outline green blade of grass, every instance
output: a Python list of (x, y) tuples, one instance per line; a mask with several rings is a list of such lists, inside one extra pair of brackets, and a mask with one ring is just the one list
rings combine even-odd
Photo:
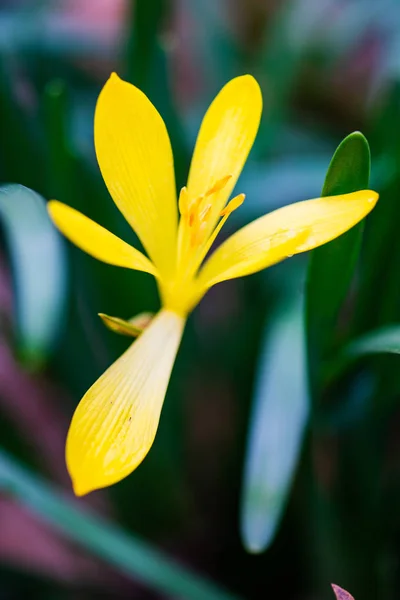
[(8, 185), (0, 188), (0, 220), (5, 236), (6, 244), (11, 263), (15, 292), (16, 310), (17, 346), (22, 358), (32, 367), (39, 365), (46, 357), (55, 341), (60, 330), (66, 293), (66, 264), (63, 245), (59, 236), (48, 216), (44, 199), (33, 191), (20, 185)]
[(147, 543), (127, 533), (115, 525), (79, 507), (78, 503), (67, 499), (50, 485), (23, 467), (0, 449), (0, 490), (14, 498), (21, 504), (27, 507), (70, 539), (115, 567), (121, 572), (138, 580), (153, 589), (176, 598), (188, 600), (238, 600), (238, 597), (223, 590), (216, 585), (184, 568), (154, 549)]
[[(307, 283), (306, 311), (310, 373), (312, 382), (317, 381), (317, 375), (322, 358), (325, 356), (331, 342), (335, 320), (350, 285), (359, 254), (363, 231), (363, 223), (360, 223), (342, 236), (323, 246), (312, 251), (309, 263)], [(346, 137), (337, 148), (329, 166), (322, 192), (322, 196), (350, 193), (368, 187), (370, 171), (370, 154), (368, 142), (361, 133), (355, 132)]]
[(258, 379), (256, 385), (244, 477), (241, 512), (241, 530), (243, 543), (247, 550), (254, 553), (262, 552), (272, 543), (285, 507), (300, 453), (308, 414), (308, 398), (306, 374), (303, 303), (300, 298), (281, 309), (273, 322), (271, 329), (267, 331), (264, 349), (261, 354), (258, 367)]
[(334, 360), (327, 365), (323, 372), (323, 382), (327, 384), (339, 377), (356, 362), (363, 358), (374, 355), (381, 354), (400, 354), (400, 325), (394, 324), (379, 328), (357, 338), (348, 343)]

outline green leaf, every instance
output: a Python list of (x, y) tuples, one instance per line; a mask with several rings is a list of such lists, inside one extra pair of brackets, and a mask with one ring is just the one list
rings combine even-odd
[(400, 354), (400, 325), (390, 325), (371, 332), (353, 341), (345, 348), (344, 353), (347, 357), (357, 358), (372, 354), (389, 353)]
[(388, 325), (370, 332), (355, 339), (345, 346), (338, 356), (327, 365), (322, 374), (324, 384), (327, 385), (339, 377), (357, 361), (368, 356), (380, 354), (400, 354), (400, 325)]
[(33, 511), (42, 519), (51, 524), (68, 538), (114, 566), (123, 573), (134, 578), (152, 588), (171, 597), (190, 600), (238, 600), (237, 597), (221, 589), (216, 585), (180, 566), (135, 536), (130, 535), (118, 527), (95, 515), (79, 507), (78, 502), (68, 500), (59, 492), (53, 489), (50, 485), (21, 466), (4, 452), (0, 450), (0, 489), (15, 498), (19, 503)]
[(258, 365), (258, 372), (251, 419), (243, 486), (241, 512), (241, 531), (243, 543), (247, 550), (254, 553), (262, 552), (272, 543), (284, 510), (299, 457), (308, 414), (308, 396), (306, 374), (303, 301), (299, 297), (296, 301), (284, 307), (272, 321), (271, 329), (267, 329), (264, 345)]
[(7, 248), (10, 258), (15, 291), (16, 309), (17, 346), (22, 358), (26, 360), (31, 367), (38, 365), (46, 358), (57, 338), (63, 318), (63, 312), (66, 293), (66, 266), (63, 243), (48, 216), (44, 199), (33, 191), (20, 185), (8, 185), (0, 188), (0, 220), (5, 236)]
[[(315, 381), (321, 361), (328, 351), (336, 318), (351, 282), (359, 254), (363, 231), (363, 223), (361, 223), (331, 242), (312, 251), (309, 263), (307, 282), (306, 313), (311, 380)], [(368, 142), (361, 133), (355, 132), (344, 139), (336, 150), (329, 166), (322, 192), (322, 196), (350, 193), (359, 190), (368, 188), (370, 171), (370, 154)]]
[(161, 32), (161, 27), (167, 15), (167, 4), (166, 0), (148, 0), (145, 2), (130, 2), (131, 17), (132, 21), (131, 31), (131, 35), (128, 41), (127, 54), (127, 73), (129, 80), (143, 90), (147, 92), (149, 73), (151, 73), (154, 67), (154, 61), (157, 55), (158, 37)]

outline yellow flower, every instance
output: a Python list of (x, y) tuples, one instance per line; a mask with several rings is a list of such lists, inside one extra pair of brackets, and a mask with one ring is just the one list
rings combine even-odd
[[(98, 99), (95, 115), (95, 146), (100, 169), (113, 200), (142, 242), (148, 257), (72, 208), (55, 201), (49, 203), (49, 212), (55, 224), (66, 237), (89, 254), (109, 264), (147, 272), (156, 277), (163, 307), (140, 336), (86, 393), (75, 411), (67, 438), (66, 451), (67, 464), (77, 496), (110, 485), (126, 477), (140, 464), (153, 443), (166, 391), (187, 316), (211, 286), (222, 281), (253, 273), (295, 254), (312, 249), (337, 237), (359, 222), (375, 205), (379, 195), (367, 190), (345, 195), (313, 199), (282, 208), (260, 218), (241, 229), (227, 240), (205, 261), (214, 240), (231, 213), (244, 201), (244, 193), (228, 201), (254, 141), (258, 129), (262, 108), (261, 92), (255, 79), (248, 75), (235, 78), (225, 85), (210, 106), (203, 120), (194, 151), (187, 186), (182, 189), (177, 203), (172, 152), (167, 130), (161, 117), (147, 97), (138, 89), (113, 74), (104, 87)], [(134, 327), (126, 321), (125, 333)], [(114, 327), (124, 322), (114, 318)]]

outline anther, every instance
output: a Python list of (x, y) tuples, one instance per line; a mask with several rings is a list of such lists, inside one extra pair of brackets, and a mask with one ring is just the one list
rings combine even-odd
[(224, 216), (230, 214), (242, 205), (245, 199), (245, 194), (242, 193), (232, 199), (222, 211), (220, 212), (220, 216)]
[(232, 177), (231, 173), (230, 175), (225, 176), (217, 181), (206, 193), (207, 194), (204, 195), (209, 196), (216, 193), (220, 191), (225, 187), (228, 182)]
[(183, 215), (187, 214), (189, 207), (189, 199), (187, 189), (185, 185), (180, 191), (178, 203), (179, 209), (180, 214)]

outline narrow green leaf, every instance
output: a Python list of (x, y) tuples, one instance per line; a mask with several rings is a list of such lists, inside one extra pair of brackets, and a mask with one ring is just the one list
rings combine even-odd
[(32, 367), (42, 362), (49, 352), (58, 335), (63, 318), (62, 314), (66, 292), (66, 265), (63, 247), (60, 236), (55, 229), (48, 216), (44, 199), (33, 191), (20, 185), (8, 185), (0, 188), (0, 220), (5, 236), (6, 243), (12, 266), (12, 272), (15, 288), (16, 310), (17, 344), (20, 354)]
[(0, 170), (2, 181), (18, 181), (28, 186), (41, 190), (44, 160), (43, 143), (37, 121), (21, 102), (21, 94), (18, 94), (18, 77), (14, 70), (15, 64), (2, 53), (0, 61), (0, 119), (2, 131), (2, 142), (0, 146)]
[[(311, 380), (315, 381), (321, 360), (328, 350), (336, 317), (350, 285), (359, 254), (363, 231), (363, 222), (333, 241), (312, 251), (310, 258), (307, 281), (306, 313)], [(349, 193), (368, 188), (370, 171), (370, 154), (368, 142), (361, 133), (355, 132), (344, 139), (336, 150), (329, 166), (321, 196)]]
[(308, 398), (306, 374), (303, 301), (299, 298), (279, 311), (272, 323), (271, 329), (267, 329), (264, 347), (260, 357), (251, 419), (243, 486), (241, 512), (241, 533), (244, 546), (249, 552), (258, 553), (266, 549), (272, 542), (280, 522), (287, 500), (300, 452), (308, 414)]
[(356, 358), (371, 354), (389, 353), (400, 354), (400, 325), (390, 325), (371, 332), (351, 342), (344, 350), (344, 354), (349, 357)]
[(43, 128), (45, 136), (46, 153), (45, 157), (46, 191), (50, 198), (73, 204), (79, 200), (81, 181), (77, 182), (76, 165), (76, 160), (72, 150), (68, 127), (69, 108), (68, 89), (66, 83), (60, 79), (56, 79), (49, 82), (46, 86), (42, 98)]
[(174, 598), (189, 600), (238, 600), (237, 597), (221, 589), (216, 585), (184, 568), (168, 558), (145, 542), (127, 533), (118, 527), (95, 515), (79, 507), (77, 502), (69, 501), (47, 483), (24, 468), (0, 449), (0, 490), (12, 496), (21, 504), (27, 507), (70, 539), (106, 561), (127, 575), (135, 578), (151, 588)]
[(326, 385), (338, 378), (357, 361), (369, 355), (384, 354), (400, 354), (400, 325), (388, 325), (370, 332), (355, 339), (345, 346), (338, 356), (326, 365), (322, 372), (322, 381)]
[(161, 32), (161, 27), (166, 17), (167, 11), (167, 4), (166, 0), (148, 0), (145, 2), (130, 2), (131, 18), (132, 22), (131, 31), (131, 36), (128, 41), (127, 54), (127, 73), (130, 81), (136, 85), (141, 89), (147, 91), (148, 78), (154, 67), (154, 61), (157, 55), (158, 37)]

